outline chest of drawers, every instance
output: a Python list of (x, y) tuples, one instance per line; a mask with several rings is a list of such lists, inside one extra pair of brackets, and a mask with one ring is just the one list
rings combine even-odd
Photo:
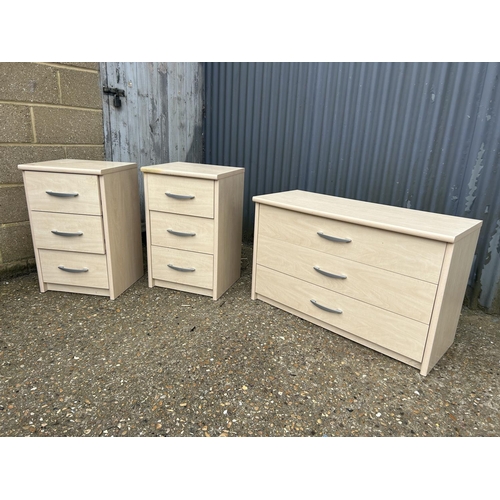
[(144, 179), (149, 287), (157, 286), (210, 296), (216, 301), (240, 276), (242, 232), (242, 215), (244, 176), (244, 168), (178, 162), (142, 167)]
[(144, 274), (137, 165), (131, 163), (63, 159), (59, 160), (19, 165), (23, 175), (40, 288), (41, 292), (51, 290), (108, 296), (113, 300)]
[(252, 299), (259, 299), (343, 336), (418, 368), (423, 376), (427, 374), (453, 343), (481, 225), (481, 221), (346, 199), (297, 190), (252, 197), (256, 205), (252, 289)]

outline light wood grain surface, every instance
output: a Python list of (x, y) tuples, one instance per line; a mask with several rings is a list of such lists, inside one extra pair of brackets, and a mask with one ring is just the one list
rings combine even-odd
[[(155, 245), (205, 253), (213, 254), (214, 250), (214, 220), (212, 219), (174, 214), (162, 212), (149, 211), (150, 220), (151, 244)], [(194, 236), (184, 236), (181, 234), (193, 234)], [(174, 231), (182, 235), (178, 235), (168, 231)]]
[(136, 169), (138, 165), (128, 162), (118, 162), (76, 159), (60, 159), (19, 165), (18, 168), (24, 171), (31, 171), (54, 172), (74, 174), (105, 175), (123, 170), (127, 170), (131, 168)]
[(428, 212), (414, 210), (374, 203), (365, 202), (304, 191), (296, 190), (252, 197), (254, 202), (279, 207), (300, 212), (381, 229), (447, 242), (453, 242), (471, 232), (481, 225), (481, 221), (473, 219), (463, 218)]
[[(427, 375), (453, 342), (482, 221), (368, 203), (301, 191), (292, 191), (253, 197), (256, 207), (252, 287), (252, 299), (259, 299), (382, 352), (419, 369), (422, 375)], [(323, 307), (318, 308), (311, 302), (311, 298)], [(319, 274), (318, 269), (331, 275)]]
[[(259, 234), (300, 246), (313, 249), (380, 268), (434, 283), (438, 283), (445, 249), (445, 243), (374, 228), (291, 211), (269, 206), (261, 206), (260, 215)], [(351, 243), (333, 242), (319, 236), (318, 231), (330, 236), (352, 239)]]
[[(203, 288), (213, 288), (213, 256), (208, 254), (204, 254), (162, 247), (152, 246), (152, 272), (153, 278), (165, 281), (176, 282), (192, 286), (197, 286)], [(191, 272), (180, 271), (170, 268), (169, 264), (178, 268), (187, 269), (195, 269)]]
[[(281, 272), (339, 293), (413, 319), (429, 325), (437, 288), (436, 284), (431, 283), (354, 261), (330, 255), (326, 253), (280, 241), (266, 236), (260, 236), (259, 264)], [(330, 277), (316, 270), (315, 267), (323, 272), (346, 277), (345, 279)]]
[[(61, 285), (67, 285), (84, 286), (100, 288), (109, 288), (106, 257), (105, 255), (74, 252), (67, 252), (41, 249), (40, 252), (43, 280), (48, 283), (57, 283)], [(72, 269), (88, 269), (88, 271), (75, 273), (62, 270), (57, 266), (62, 266)]]
[[(23, 174), (41, 293), (50, 290), (106, 295), (114, 299), (129, 287), (144, 274), (139, 198), (137, 165), (132, 163), (77, 160), (58, 160), (18, 166)], [(59, 269), (59, 265), (76, 269), (86, 268), (86, 272), (70, 272)], [(53, 196), (46, 191), (71, 195), (73, 196)]]
[[(148, 285), (165, 287), (205, 295), (211, 295), (215, 301), (239, 278), (241, 266), (242, 209), (243, 201), (244, 169), (238, 168), (177, 162), (140, 168), (144, 176), (148, 266)], [(195, 272), (176, 271), (168, 267), (169, 263), (179, 267), (196, 268)], [(178, 200), (167, 196), (166, 192), (191, 198)], [(168, 233), (168, 229), (182, 233), (191, 233), (192, 236)]]
[[(30, 210), (93, 215), (101, 215), (101, 202), (97, 176), (89, 175), (79, 175), (61, 173), (41, 172), (25, 172), (25, 189), (29, 194), (30, 206)], [(78, 196), (66, 197), (50, 196), (46, 190), (60, 193), (74, 193)]]
[[(105, 254), (105, 248), (102, 217), (98, 216), (94, 216), (47, 212), (38, 212), (32, 211), (32, 232), (38, 248), (94, 253)], [(75, 236), (68, 236), (54, 234), (52, 231), (74, 234)], [(76, 236), (77, 233), (83, 233), (79, 236)]]
[(235, 175), (240, 175), (244, 172), (244, 168), (213, 165), (184, 162), (174, 162), (168, 163), (141, 167), (141, 171), (144, 173), (151, 173), (161, 175), (165, 175), (213, 180), (217, 180)]
[[(149, 210), (166, 212), (200, 217), (213, 218), (214, 214), (214, 181), (209, 180), (171, 176), (154, 175), (149, 177), (148, 188)], [(177, 199), (167, 196), (166, 193), (184, 196), (192, 196), (192, 199)]]
[[(428, 329), (427, 325), (373, 306), (301, 280), (258, 265), (256, 281), (256, 292), (268, 297), (275, 298), (292, 309), (297, 310), (370, 341), (397, 352), (417, 361), (421, 361)], [(343, 310), (341, 314), (333, 313), (322, 310), (311, 303), (311, 299), (316, 300), (319, 304), (330, 308)]]

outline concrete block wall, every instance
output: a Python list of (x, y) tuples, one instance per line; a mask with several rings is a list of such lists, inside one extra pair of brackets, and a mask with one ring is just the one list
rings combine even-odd
[(105, 160), (102, 101), (98, 62), (47, 63), (17, 62), (0, 62), (0, 278), (35, 271), (35, 262), (21, 170), (17, 168), (18, 164), (57, 159), (68, 158)]

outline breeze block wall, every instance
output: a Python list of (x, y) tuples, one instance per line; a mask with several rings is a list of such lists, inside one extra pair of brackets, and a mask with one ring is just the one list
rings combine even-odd
[(99, 62), (48, 63), (16, 62), (1, 62), (0, 67), (0, 279), (36, 270), (22, 174), (18, 168), (18, 164), (66, 158), (105, 160), (103, 125), (102, 97), (99, 74)]

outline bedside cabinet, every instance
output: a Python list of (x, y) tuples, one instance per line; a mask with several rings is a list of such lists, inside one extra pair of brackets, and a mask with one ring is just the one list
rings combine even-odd
[(352, 200), (297, 190), (253, 197), (256, 204), (252, 289), (252, 299), (259, 299), (359, 343), (383, 353), (419, 369), (425, 376), (453, 343), (482, 221)]
[(144, 177), (144, 183), (149, 287), (157, 286), (210, 296), (216, 301), (240, 276), (241, 259), (244, 168), (229, 167), (179, 162), (140, 167)]
[(137, 164), (131, 163), (62, 159), (21, 165), (28, 207), (39, 282), (41, 293), (50, 290), (108, 296), (113, 300), (144, 275)]

